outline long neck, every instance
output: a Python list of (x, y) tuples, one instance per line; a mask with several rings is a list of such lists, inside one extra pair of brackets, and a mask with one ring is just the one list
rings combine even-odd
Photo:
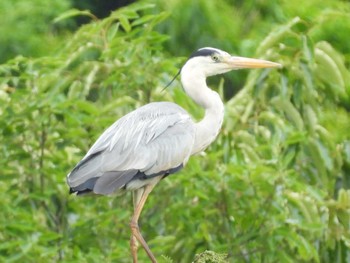
[(222, 125), (224, 114), (224, 106), (217, 92), (214, 91), (209, 88), (206, 83), (206, 77), (203, 73), (199, 72), (191, 71), (189, 75), (186, 70), (183, 70), (181, 77), (182, 84), (185, 91), (196, 103), (205, 109), (205, 115), (202, 120), (195, 124), (195, 142), (193, 147), (192, 154), (202, 151), (214, 141), (218, 134)]

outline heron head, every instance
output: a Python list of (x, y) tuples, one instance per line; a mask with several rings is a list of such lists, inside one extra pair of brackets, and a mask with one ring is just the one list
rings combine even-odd
[(209, 47), (205, 47), (197, 50), (191, 55), (183, 67), (182, 70), (202, 72), (206, 77), (225, 73), (232, 70), (242, 69), (249, 68), (270, 68), (281, 67), (281, 64), (259, 59), (256, 59), (234, 56), (231, 55), (226, 52), (219, 49)]

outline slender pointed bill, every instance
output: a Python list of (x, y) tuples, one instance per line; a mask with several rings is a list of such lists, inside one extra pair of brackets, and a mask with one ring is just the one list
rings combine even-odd
[(232, 56), (228, 58), (227, 58), (225, 62), (233, 69), (256, 68), (282, 68), (281, 64), (265, 60), (242, 57)]

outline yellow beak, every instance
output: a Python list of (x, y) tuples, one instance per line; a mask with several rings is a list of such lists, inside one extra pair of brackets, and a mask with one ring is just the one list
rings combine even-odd
[(282, 65), (278, 63), (272, 62), (265, 60), (242, 57), (232, 56), (227, 58), (224, 61), (230, 68), (235, 69), (254, 68), (282, 68)]

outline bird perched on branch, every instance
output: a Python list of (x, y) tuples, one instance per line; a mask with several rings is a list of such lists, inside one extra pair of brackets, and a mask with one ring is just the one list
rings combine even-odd
[(153, 263), (157, 262), (155, 258), (141, 234), (138, 224), (138, 220), (148, 196), (157, 183), (163, 178), (180, 170), (184, 167), (191, 156), (204, 150), (214, 141), (218, 134), (222, 125), (224, 114), (224, 105), (217, 92), (210, 89), (205, 82), (207, 77), (228, 72), (228, 71), (246, 68), (271, 68), (280, 67), (280, 64), (263, 60), (232, 56), (221, 50), (214, 48), (206, 47), (198, 50), (191, 55), (179, 72), (182, 85), (187, 95), (193, 99), (198, 105), (205, 109), (205, 116), (201, 121), (195, 122), (185, 110), (173, 102), (153, 102), (136, 109), (118, 120), (103, 132), (84, 157), (67, 176), (67, 180), (71, 193), (83, 194), (89, 192), (101, 195), (107, 195), (129, 191), (133, 191), (134, 212), (130, 224), (132, 234), (130, 244), (133, 262), (137, 263), (137, 254), (138, 242), (142, 246)]

